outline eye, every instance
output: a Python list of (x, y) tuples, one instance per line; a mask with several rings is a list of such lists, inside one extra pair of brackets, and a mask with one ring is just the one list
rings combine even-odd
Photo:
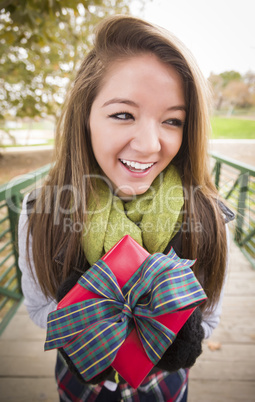
[(180, 127), (182, 127), (184, 125), (184, 121), (183, 121), (179, 119), (173, 118), (174, 119), (169, 119), (163, 122), (171, 126)]
[(125, 121), (130, 120), (134, 120), (134, 119), (133, 115), (127, 112), (123, 112), (119, 113), (116, 113), (108, 116), (111, 118), (118, 120), (123, 120)]

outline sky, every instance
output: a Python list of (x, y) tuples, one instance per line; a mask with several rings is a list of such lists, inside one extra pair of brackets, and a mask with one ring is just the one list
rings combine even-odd
[(191, 51), (195, 57), (202, 71), (207, 78), (211, 72), (218, 74), (224, 71), (234, 70), (243, 74), (250, 70), (255, 71), (255, 0), (147, 0), (144, 11), (137, 11), (135, 1), (131, 10), (132, 14), (138, 16), (167, 29), (176, 35)]

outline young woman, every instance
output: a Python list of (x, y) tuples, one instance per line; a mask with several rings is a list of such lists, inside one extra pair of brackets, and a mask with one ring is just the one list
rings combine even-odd
[[(172, 245), (180, 257), (197, 260), (193, 268), (209, 299), (203, 307), (202, 335), (208, 338), (219, 321), (227, 258), (227, 240), (225, 222), (230, 219), (231, 213), (219, 200), (208, 169), (207, 141), (210, 130), (208, 106), (209, 92), (205, 81), (189, 51), (171, 34), (142, 20), (125, 16), (115, 16), (107, 19), (100, 24), (96, 33), (94, 47), (85, 58), (70, 91), (57, 129), (56, 150), (56, 161), (44, 186), (24, 200), (19, 227), (20, 264), (25, 302), (32, 320), (39, 325), (46, 328), (47, 314), (55, 309), (61, 285), (68, 282), (74, 273), (79, 276), (126, 234), (130, 235), (151, 253), (168, 251)], [(58, 355), (56, 376), (59, 388), (60, 400), (67, 401), (139, 401), (186, 401), (188, 370), (181, 368), (174, 373), (163, 360), (136, 391), (124, 382), (116, 385), (108, 371), (93, 385), (80, 383), (70, 371), (62, 358)]]

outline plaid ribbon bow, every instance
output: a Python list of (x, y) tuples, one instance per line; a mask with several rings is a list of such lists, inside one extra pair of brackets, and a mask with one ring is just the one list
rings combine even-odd
[(104, 261), (100, 260), (96, 263), (84, 274), (80, 278), (78, 283), (82, 286), (100, 297), (76, 303), (52, 312), (48, 315), (47, 336), (45, 344), (45, 350), (63, 347), (85, 380), (89, 380), (111, 365), (120, 347), (130, 332), (135, 327), (145, 350), (153, 364), (157, 363), (165, 351), (171, 344), (177, 335), (157, 321), (156, 317), (163, 314), (174, 312), (182, 309), (194, 307), (206, 299), (205, 294), (190, 268), (195, 261), (180, 259), (172, 249), (168, 255), (157, 253), (149, 256), (124, 286), (121, 290), (116, 278)]

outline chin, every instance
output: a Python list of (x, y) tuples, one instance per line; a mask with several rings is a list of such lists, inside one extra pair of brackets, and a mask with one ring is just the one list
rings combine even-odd
[(140, 195), (146, 193), (150, 187), (150, 186), (145, 187), (147, 188), (139, 189), (136, 193), (136, 195)]
[(141, 195), (146, 193), (150, 187), (151, 186), (146, 186), (148, 187), (142, 189), (138, 189), (138, 190), (133, 192), (132, 194), (131, 192), (129, 196), (133, 196), (133, 197)]

